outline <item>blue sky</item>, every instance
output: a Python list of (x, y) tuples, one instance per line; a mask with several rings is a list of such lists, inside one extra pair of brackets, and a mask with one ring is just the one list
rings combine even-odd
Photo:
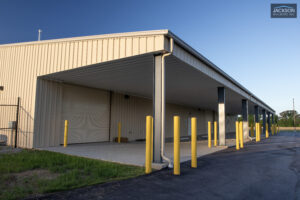
[(294, 19), (270, 19), (270, 3), (296, 3), (300, 4), (299, 0), (272, 1), (266, 0), (225, 0), (165, 1), (151, 0), (47, 0), (0, 0), (0, 44), (37, 40), (37, 32), (39, 28), (43, 30), (42, 39), (49, 39), (109, 33), (161, 29), (169, 29), (209, 59), (235, 79), (272, 107), (278, 112), (292, 108), (292, 98), (295, 98), (296, 108), (300, 112), (300, 94), (299, 90), (300, 82), (300, 18)]

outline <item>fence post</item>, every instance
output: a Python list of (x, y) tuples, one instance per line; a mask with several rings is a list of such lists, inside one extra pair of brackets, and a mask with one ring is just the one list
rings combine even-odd
[(19, 115), (20, 101), (20, 97), (18, 97), (17, 104), (16, 118), (15, 129), (15, 142), (14, 147), (17, 148), (17, 143), (18, 133), (18, 129)]

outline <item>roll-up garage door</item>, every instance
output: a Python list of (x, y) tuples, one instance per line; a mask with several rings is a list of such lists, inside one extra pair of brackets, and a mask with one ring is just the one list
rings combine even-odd
[(96, 142), (109, 141), (109, 92), (107, 91), (100, 90), (89, 88), (71, 85), (64, 85), (63, 92), (63, 99), (62, 116), (64, 120), (69, 120), (68, 143), (81, 143)]

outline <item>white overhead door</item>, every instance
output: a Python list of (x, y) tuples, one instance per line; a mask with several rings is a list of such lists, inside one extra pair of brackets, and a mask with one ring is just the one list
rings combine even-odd
[(62, 116), (64, 120), (69, 120), (68, 143), (81, 143), (94, 142), (109, 141), (109, 92), (90, 88), (82, 87), (71, 85), (64, 85), (63, 92), (63, 99)]

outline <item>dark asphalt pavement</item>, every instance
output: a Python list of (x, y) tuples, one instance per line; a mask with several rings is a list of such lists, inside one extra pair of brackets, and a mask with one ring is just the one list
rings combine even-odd
[(150, 199), (202, 199), (206, 200), (219, 199), (270, 199), (274, 200), (278, 199), (282, 200), (289, 199), (300, 199), (300, 132), (282, 132), (275, 136), (271, 136), (268, 140), (263, 139), (260, 143), (251, 142), (245, 145), (244, 149), (237, 151), (233, 148), (229, 148), (223, 151), (212, 154), (198, 159), (198, 169), (190, 169), (190, 162), (181, 164), (181, 176), (176, 176), (172, 175), (172, 170), (164, 170), (151, 174), (128, 180), (118, 182), (103, 184), (52, 194), (37, 199), (70, 199), (74, 200), (81, 199), (120, 199), (124, 200), (141, 199), (145, 200)]

